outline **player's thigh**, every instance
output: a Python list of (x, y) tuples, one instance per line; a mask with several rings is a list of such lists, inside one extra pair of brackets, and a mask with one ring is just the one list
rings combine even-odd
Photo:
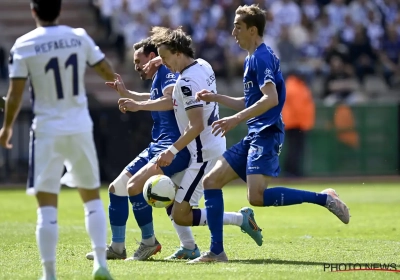
[(27, 193), (31, 195), (36, 195), (38, 200), (39, 206), (57, 205), (57, 196), (60, 190), (60, 181), (64, 168), (64, 158), (59, 151), (59, 147), (63, 140), (61, 137), (55, 137), (44, 135), (36, 135), (31, 131), (29, 165), (27, 188)]
[(277, 177), (280, 172), (279, 157), (283, 142), (283, 133), (276, 132), (274, 133), (263, 133), (254, 137), (250, 144), (247, 161), (247, 171), (246, 169), (249, 200), (255, 197), (262, 196), (265, 188), (267, 187), (272, 177)]
[(110, 184), (109, 188), (109, 192), (113, 193), (118, 196), (128, 196), (128, 185), (130, 178), (136, 174), (145, 166), (149, 163), (149, 148), (144, 149), (134, 160), (129, 163), (114, 181)]
[(147, 180), (151, 177), (157, 175), (163, 175), (163, 171), (155, 164), (151, 162), (149, 162), (144, 166), (131, 177), (128, 182), (128, 192), (129, 196), (132, 196), (140, 194), (143, 190), (144, 185)]
[(61, 180), (62, 183), (70, 187), (77, 187), (90, 190), (100, 188), (100, 182), (99, 165), (94, 141), (92, 132), (86, 132), (73, 135), (65, 136), (66, 142), (63, 147), (63, 152), (65, 159), (64, 163), (67, 171)]
[[(250, 140), (246, 137), (240, 141), (224, 152), (223, 157), (226, 161), (223, 161), (223, 167), (225, 167), (225, 162), (229, 165), (234, 172), (244, 181), (246, 181), (246, 169), (248, 152)], [(230, 168), (226, 168), (227, 170), (225, 171), (230, 172)]]
[[(177, 187), (177, 191), (175, 197), (175, 202), (182, 204), (185, 202), (187, 207), (182, 210), (187, 210), (183, 215), (187, 214), (188, 211), (190, 211), (190, 207), (197, 207), (203, 195), (204, 191), (202, 183), (202, 180), (205, 174), (206, 174), (208, 162), (202, 163), (191, 163), (187, 169), (182, 173), (177, 174), (178, 177), (182, 176), (182, 179), (180, 181), (176, 180)], [(173, 213), (179, 215), (179, 209), (173, 209)]]

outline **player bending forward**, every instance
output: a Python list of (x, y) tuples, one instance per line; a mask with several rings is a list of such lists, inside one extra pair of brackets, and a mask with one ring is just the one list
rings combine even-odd
[[(158, 174), (164, 174), (170, 177), (176, 182), (174, 174), (182, 171), (188, 167), (190, 158), (189, 150), (185, 149), (178, 153), (171, 165), (160, 168), (155, 168), (155, 162), (159, 154), (175, 142), (180, 136), (173, 110), (165, 111), (158, 111), (156, 100), (170, 104), (173, 87), (176, 81), (176, 75), (162, 65), (145, 74), (142, 66), (158, 55), (157, 47), (147, 38), (134, 45), (134, 53), (133, 57), (135, 68), (142, 80), (153, 80), (150, 93), (140, 93), (127, 90), (120, 76), (118, 74), (115, 82), (106, 83), (121, 94), (126, 96), (130, 95), (133, 100), (145, 103), (152, 110), (151, 114), (154, 122), (152, 132), (152, 141), (147, 148), (136, 157), (109, 186), (109, 216), (112, 233), (112, 242), (107, 248), (107, 259), (127, 259), (125, 245), (126, 225), (129, 213), (129, 201), (131, 202), (134, 215), (142, 233), (142, 239), (138, 248), (129, 260), (144, 261), (161, 250), (161, 245), (155, 237), (153, 224), (152, 207), (145, 202), (142, 192), (145, 181), (151, 176)], [(172, 222), (179, 236), (191, 244), (186, 244), (169, 258), (175, 258), (192, 259), (200, 256), (200, 252), (196, 245), (190, 228), (176, 225)], [(87, 259), (93, 259), (94, 252), (86, 254)], [(127, 187), (130, 186), (128, 194)]]
[[(87, 34), (84, 29), (58, 25), (57, 19), (61, 9), (61, 0), (31, 0), (32, 13), (38, 28), (17, 39), (11, 50), (9, 65), (11, 80), (6, 102), (4, 123), (0, 133), (0, 143), (3, 147), (13, 148), (9, 142), (12, 135), (12, 127), (20, 108), (26, 80), (29, 76), (31, 84), (32, 103), (34, 116), (31, 131), (28, 194), (35, 194), (38, 202), (36, 236), (43, 267), (43, 280), (56, 279), (56, 247), (58, 238), (57, 205), (61, 177), (61, 183), (71, 187), (77, 187), (84, 204), (86, 229), (91, 239), (95, 259), (93, 273), (94, 279), (112, 279), (107, 268), (105, 249), (107, 228), (105, 214), (99, 192), (100, 184), (98, 162), (92, 132), (92, 121), (89, 114), (84, 83), (84, 74), (87, 64), (91, 65), (103, 79), (110, 81), (113, 79), (113, 72), (104, 55)], [(64, 165), (68, 172), (62, 177)]]
[[(218, 119), (219, 108), (217, 103), (199, 101), (195, 100), (195, 92), (205, 89), (216, 94), (216, 82), (214, 72), (210, 64), (201, 59), (194, 59), (194, 51), (191, 45), (191, 38), (180, 29), (173, 30), (162, 27), (153, 27), (152, 32), (152, 40), (158, 47), (158, 52), (163, 62), (171, 71), (180, 73), (173, 90), (172, 97), (173, 102), (168, 103), (158, 100), (157, 110), (169, 110), (174, 109), (176, 119), (181, 135), (169, 148), (161, 153), (157, 160), (157, 165), (164, 169), (174, 163), (175, 156), (187, 147), (191, 155), (190, 165), (185, 171), (177, 191), (174, 204), (168, 208), (168, 210), (176, 224), (183, 226), (202, 226), (207, 224), (206, 209), (195, 209), (191, 207), (197, 207), (203, 194), (202, 178), (215, 164), (218, 158), (226, 149), (226, 138), (217, 137), (212, 134), (211, 124)], [(258, 245), (262, 245), (261, 231), (256, 224), (253, 211), (249, 208), (243, 208), (238, 213), (232, 212), (224, 213), (224, 224), (240, 226), (242, 230), (250, 235)], [(137, 102), (131, 99), (119, 99), (119, 107), (122, 112), (130, 111), (149, 110), (155, 108), (145, 103)], [(143, 189), (143, 184), (132, 187), (132, 191), (139, 193)], [(194, 246), (194, 244), (183, 244), (184, 248), (188, 246)]]
[(281, 111), (285, 101), (286, 94), (284, 81), (280, 70), (279, 61), (271, 49), (264, 44), (262, 37), (265, 26), (265, 12), (255, 5), (245, 6), (237, 8), (232, 34), (241, 48), (249, 52), (244, 64), (244, 98), (238, 98), (212, 94), (210, 90), (197, 93), (198, 98), (207, 102), (218, 102), (240, 112), (235, 115), (216, 121), (212, 125), (214, 135), (223, 135), (243, 121), (247, 121), (248, 134), (243, 140), (232, 147), (224, 153), (215, 166), (204, 178), (204, 193), (211, 236), (211, 242), (210, 251), (188, 263), (211, 262), (217, 261), (222, 262), (228, 261), (223, 246), (223, 202), (222, 189), (224, 185), (239, 177), (247, 182), (249, 203), (254, 206), (282, 206), (298, 204), (305, 202), (320, 205), (327, 208), (345, 224), (349, 224), (349, 212), (347, 207), (338, 197), (334, 190), (328, 189), (318, 193), (281, 187), (267, 188), (272, 176), (276, 177), (280, 172), (279, 157), (284, 139), (284, 126), (281, 116)]

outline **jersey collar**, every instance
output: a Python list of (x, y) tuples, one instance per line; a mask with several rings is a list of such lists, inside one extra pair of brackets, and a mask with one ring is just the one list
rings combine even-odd
[(181, 74), (186, 70), (191, 67), (199, 63), (198, 62), (196, 59), (195, 61), (184, 68), (180, 71), (180, 75)]

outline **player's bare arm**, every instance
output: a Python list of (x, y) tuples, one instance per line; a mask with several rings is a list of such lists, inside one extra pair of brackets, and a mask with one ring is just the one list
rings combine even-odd
[(189, 123), (184, 132), (178, 140), (173, 144), (171, 148), (161, 153), (157, 161), (157, 166), (166, 166), (170, 165), (174, 157), (174, 155), (191, 143), (204, 130), (203, 115), (203, 107), (197, 107), (186, 111), (189, 121)]
[(106, 82), (105, 84), (119, 93), (121, 97), (125, 98), (129, 98), (134, 100), (137, 101), (144, 101), (150, 99), (150, 93), (141, 93), (134, 91), (127, 90), (121, 76), (115, 72), (114, 77), (114, 81), (112, 82)]
[(258, 101), (251, 106), (230, 117), (223, 118), (217, 121), (212, 124), (212, 132), (215, 136), (221, 134), (221, 137), (225, 136), (227, 132), (231, 130), (235, 127), (241, 122), (246, 121), (252, 118), (260, 115), (271, 109), (279, 104), (278, 96), (275, 85), (271, 82), (269, 82), (260, 89), (263, 94), (259, 101)]
[(113, 81), (114, 79), (114, 72), (112, 67), (109, 61), (105, 58), (99, 62), (92, 67), (100, 77), (107, 81)]
[(3, 128), (0, 131), (0, 144), (2, 147), (10, 149), (12, 146), (9, 142), (11, 138), (12, 134), (12, 128), (16, 118), (19, 112), (21, 107), (24, 90), (26, 82), (26, 78), (11, 78), (8, 92), (5, 104), (5, 112), (3, 124)]
[(241, 111), (246, 108), (245, 107), (245, 101), (244, 97), (233, 97), (225, 95), (215, 94), (206, 90), (203, 90), (196, 93), (196, 99), (201, 100), (207, 102), (216, 102), (227, 107), (236, 111)]
[(236, 115), (240, 122), (246, 121), (252, 118), (260, 115), (271, 109), (279, 104), (278, 95), (276, 89), (276, 85), (271, 82), (270, 82), (266, 84), (260, 89), (263, 94), (259, 101), (258, 101), (253, 105), (238, 113)]
[(173, 106), (172, 97), (173, 86), (164, 89), (163, 96), (157, 99), (153, 100), (148, 99), (147, 101), (138, 102), (138, 101), (128, 98), (121, 98), (118, 102), (119, 108), (122, 113), (126, 113), (128, 111), (134, 112), (141, 111), (164, 111), (173, 110)]

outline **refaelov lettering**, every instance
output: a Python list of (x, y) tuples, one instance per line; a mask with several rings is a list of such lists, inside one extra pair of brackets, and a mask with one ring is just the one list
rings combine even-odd
[(35, 50), (36, 54), (41, 54), (46, 53), (57, 50), (62, 49), (76, 48), (81, 46), (82, 44), (81, 40), (74, 38), (70, 38), (72, 39), (62, 39), (55, 41), (49, 41), (41, 44), (35, 45)]

